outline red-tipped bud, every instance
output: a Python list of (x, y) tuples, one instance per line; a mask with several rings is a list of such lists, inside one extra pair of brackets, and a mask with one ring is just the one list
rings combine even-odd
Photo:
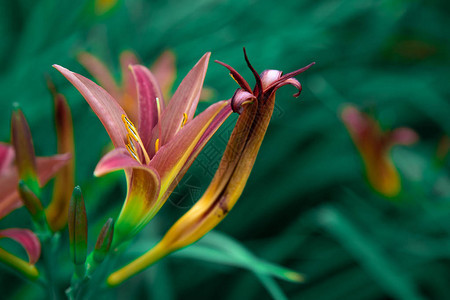
[(38, 178), (36, 168), (36, 162), (33, 143), (30, 130), (27, 122), (21, 110), (17, 107), (15, 107), (11, 119), (11, 130), (12, 144), (13, 144), (16, 156), (16, 163), (18, 170), (19, 177), (23, 180), (33, 193), (39, 196), (40, 192)]
[(100, 263), (105, 259), (109, 251), (112, 242), (114, 229), (114, 222), (112, 218), (109, 218), (103, 227), (98, 237), (95, 247), (93, 255), (95, 262)]
[(26, 184), (23, 180), (20, 180), (19, 183), (18, 187), (19, 193), (24, 204), (34, 221), (39, 223), (44, 219), (45, 221), (45, 216), (43, 207), (40, 200)]

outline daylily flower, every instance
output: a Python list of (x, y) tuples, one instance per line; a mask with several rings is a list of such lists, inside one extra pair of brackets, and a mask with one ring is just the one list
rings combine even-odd
[[(129, 66), (139, 64), (139, 60), (132, 51), (123, 51), (120, 55), (121, 83), (118, 83), (106, 65), (97, 57), (87, 52), (81, 52), (78, 56), (78, 60), (83, 66), (96, 80), (119, 104), (124, 110), (129, 118), (133, 123), (137, 123), (138, 119), (138, 100), (136, 92), (136, 85), (131, 71)], [(171, 90), (176, 77), (175, 56), (172, 51), (166, 50), (160, 56), (150, 68), (153, 75), (160, 88), (164, 99), (169, 99)]]
[(256, 85), (253, 91), (245, 79), (234, 69), (229, 65), (216, 61), (228, 69), (232, 78), (240, 85), (231, 100), (233, 111), (240, 113), (237, 123), (233, 131), (215, 175), (208, 188), (198, 202), (173, 225), (159, 243), (148, 252), (108, 277), (107, 283), (112, 286), (119, 284), (170, 253), (193, 243), (202, 237), (217, 225), (233, 207), (243, 191), (255, 161), (273, 112), (276, 92), (280, 87), (290, 84), (297, 88), (298, 92), (293, 96), (298, 97), (302, 88), (300, 83), (294, 77), (310, 68), (314, 63), (296, 71), (283, 75), (281, 71), (275, 70), (267, 70), (258, 75), (250, 63), (244, 50), (245, 59), (256, 80)]
[(54, 65), (81, 93), (102, 122), (116, 148), (104, 156), (98, 164), (94, 173), (97, 177), (121, 169), (125, 170), (128, 187), (127, 197), (115, 226), (113, 242), (114, 247), (133, 236), (142, 229), (159, 210), (206, 143), (231, 113), (230, 101), (219, 101), (194, 118), (194, 114), (198, 103), (210, 55), (207, 52), (186, 76), (166, 106), (158, 83), (150, 70), (140, 65), (132, 65), (131, 69), (137, 86), (138, 101), (136, 110), (138, 114), (138, 121), (135, 126), (125, 111), (116, 100), (103, 89), (91, 81), (60, 66)]
[(361, 112), (353, 106), (349, 105), (342, 110), (341, 117), (350, 134), (350, 135), (362, 158), (364, 163), (367, 178), (371, 186), (379, 193), (387, 197), (393, 197), (399, 194), (401, 190), (401, 180), (398, 172), (394, 165), (390, 156), (391, 148), (396, 145), (410, 145), (414, 143), (418, 140), (418, 136), (413, 130), (404, 127), (398, 128), (392, 131), (382, 131), (378, 122), (367, 115)]

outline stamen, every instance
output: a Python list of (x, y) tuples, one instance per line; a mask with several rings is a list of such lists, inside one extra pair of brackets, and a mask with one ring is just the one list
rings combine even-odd
[(138, 135), (137, 131), (133, 123), (124, 115), (122, 115), (122, 119), (125, 124), (127, 131), (137, 142), (140, 139)]
[(188, 117), (186, 113), (183, 113), (183, 119), (181, 124), (181, 128), (184, 128), (182, 127), (186, 124)]
[(132, 144), (127, 144), (126, 147), (128, 151), (132, 156), (134, 159), (140, 163), (142, 163), (139, 158), (136, 152), (134, 151), (136, 150), (131, 147), (133, 146), (129, 146)]
[(159, 138), (158, 138), (155, 143), (155, 153), (157, 153), (159, 149), (159, 140), (160, 142)]
[(128, 144), (132, 149), (134, 153), (137, 153), (136, 147), (135, 146), (131, 135), (129, 133), (127, 136), (127, 140)]
[(122, 116), (121, 115), (123, 123), (124, 122), (126, 129), (128, 133), (127, 138), (128, 143), (126, 146), (131, 155), (139, 162), (142, 163), (140, 159), (139, 158), (137, 150), (133, 140), (137, 142), (139, 145), (141, 149), (144, 156), (145, 163), (147, 164), (151, 161), (146, 151), (142, 141), (138, 133), (136, 128), (133, 123), (129, 120), (127, 116), (123, 115)]

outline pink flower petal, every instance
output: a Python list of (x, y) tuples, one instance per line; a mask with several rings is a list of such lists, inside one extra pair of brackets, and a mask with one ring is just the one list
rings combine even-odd
[(90, 80), (80, 75), (58, 65), (53, 66), (60, 72), (76, 87), (86, 100), (99, 118), (109, 135), (115, 147), (124, 146), (127, 134), (127, 132), (122, 120), (121, 116), (126, 114), (115, 99), (110, 96), (105, 90)]
[[(157, 171), (161, 179), (161, 191), (166, 194), (159, 199), (158, 210), (163, 204), (171, 192), (170, 188), (173, 182), (186, 164), (191, 156), (191, 154), (195, 152), (197, 144), (201, 141), (202, 137), (206, 132), (209, 135), (218, 128), (207, 131), (213, 125), (218, 126), (213, 122), (220, 113), (223, 112), (224, 108), (229, 105), (229, 101), (221, 101), (212, 105), (181, 129), (179, 133), (167, 144), (160, 149), (154, 156), (149, 165)], [(222, 119), (230, 114), (224, 113)], [(206, 143), (206, 139), (202, 142)]]
[(12, 168), (12, 164), (14, 160), (15, 156), (13, 147), (12, 146), (5, 143), (0, 143), (0, 174), (5, 171), (7, 173), (8, 169)]
[(29, 264), (35, 264), (38, 260), (40, 256), (41, 250), (40, 244), (39, 240), (33, 232), (27, 229), (10, 228), (12, 229), (6, 229), (0, 231), (0, 238), (9, 238), (14, 240), (20, 244), (26, 251), (29, 258)]
[(95, 79), (98, 83), (100, 85), (111, 95), (117, 100), (121, 96), (120, 89), (117, 84), (116, 80), (112, 77), (111, 73), (107, 66), (95, 56), (89, 53), (85, 52), (81, 52), (77, 57), (78, 60), (83, 66)]
[(160, 104), (164, 102), (160, 88), (154, 76), (146, 67), (139, 65), (133, 65), (131, 68), (136, 84), (137, 88), (139, 103), (139, 114), (138, 131), (141, 138), (146, 149), (149, 148), (152, 138), (152, 130), (158, 122), (158, 106), (156, 98), (159, 98)]
[(132, 65), (139, 64), (139, 60), (138, 59), (134, 53), (130, 51), (123, 51), (120, 55), (120, 62), (122, 78), (122, 85), (124, 92), (128, 93), (132, 98), (136, 99), (136, 89), (134, 79), (131, 73), (130, 66)]
[(165, 50), (150, 68), (160, 86), (165, 99), (168, 100), (169, 98), (169, 94), (171, 90), (176, 77), (175, 56), (173, 52), (169, 50)]
[(276, 70), (266, 70), (262, 72), (260, 76), (263, 90), (267, 89), (271, 84), (279, 79), (282, 75), (282, 71)]
[(168, 197), (178, 183), (179, 183), (201, 151), (211, 138), (218, 129), (232, 113), (231, 105), (226, 105), (216, 116), (195, 146), (185, 163), (178, 173), (176, 177), (172, 182), (167, 190), (166, 195), (164, 195), (163, 198), (166, 196)]
[(161, 123), (162, 133), (160, 137), (160, 145), (162, 146), (170, 141), (170, 140), (181, 128), (185, 113), (188, 119), (184, 121), (187, 123), (193, 118), (198, 103), (207, 69), (210, 53), (208, 52), (202, 57), (186, 76), (181, 83), (170, 101), (161, 118)]
[(124, 148), (116, 148), (105, 155), (98, 163), (94, 172), (94, 176), (102, 176), (109, 173), (119, 170), (127, 169), (132, 168), (138, 168), (147, 169), (147, 166), (141, 164), (130, 156), (129, 152)]

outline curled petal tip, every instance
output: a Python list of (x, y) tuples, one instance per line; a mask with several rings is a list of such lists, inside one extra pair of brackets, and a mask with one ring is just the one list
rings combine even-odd
[(248, 92), (241, 89), (237, 89), (231, 100), (231, 106), (233, 111), (239, 114), (243, 113), (243, 105), (250, 103), (256, 100), (256, 97), (252, 94)]

